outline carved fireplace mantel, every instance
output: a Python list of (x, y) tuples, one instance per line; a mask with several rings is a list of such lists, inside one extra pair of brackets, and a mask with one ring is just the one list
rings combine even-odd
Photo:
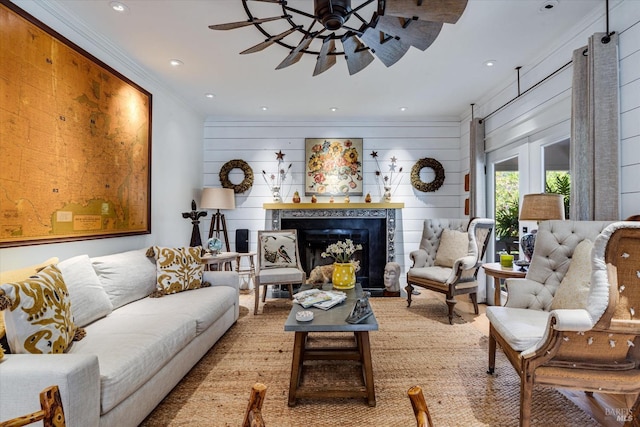
[[(369, 244), (362, 254), (367, 260), (363, 260), (368, 267), (368, 271), (363, 271), (362, 275), (367, 277), (366, 281), (371, 288), (384, 288), (382, 275), (385, 262), (395, 261), (395, 254), (396, 210), (404, 208), (404, 203), (264, 203), (263, 208), (271, 213), (270, 217), (272, 229), (295, 228), (300, 232), (304, 230), (308, 232), (312, 231), (317, 235), (319, 229), (331, 230), (338, 229), (343, 233), (350, 228), (353, 232), (366, 234)], [(306, 271), (314, 265), (305, 266), (303, 262)], [(304, 248), (300, 248), (303, 259)], [(306, 245), (300, 240), (299, 245)]]

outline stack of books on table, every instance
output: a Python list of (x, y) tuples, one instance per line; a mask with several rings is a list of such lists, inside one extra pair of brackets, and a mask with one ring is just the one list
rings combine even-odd
[(339, 291), (328, 291), (317, 289), (311, 289), (309, 290), (302, 291), (293, 295), (294, 301), (299, 304), (304, 308), (314, 307), (326, 310), (346, 300), (346, 293)]

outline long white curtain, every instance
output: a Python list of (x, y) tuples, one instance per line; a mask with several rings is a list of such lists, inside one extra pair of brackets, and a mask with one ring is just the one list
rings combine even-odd
[(485, 159), (485, 131), (484, 120), (480, 118), (474, 118), (470, 123), (470, 195), (469, 206), (470, 204), (469, 214), (470, 218), (486, 216), (485, 187), (486, 186), (485, 179), (486, 164)]
[(571, 137), (571, 170), (572, 180), (570, 216), (572, 220), (619, 220), (619, 116), (618, 37), (614, 33), (607, 44), (602, 41), (606, 33), (596, 33), (589, 38), (588, 45), (573, 52), (572, 112)]

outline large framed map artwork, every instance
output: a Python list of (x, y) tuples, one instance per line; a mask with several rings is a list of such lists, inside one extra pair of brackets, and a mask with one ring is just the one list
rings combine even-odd
[(8, 1), (0, 0), (0, 139), (0, 247), (17, 246), (150, 233), (151, 133), (151, 116), (152, 94), (69, 41)]

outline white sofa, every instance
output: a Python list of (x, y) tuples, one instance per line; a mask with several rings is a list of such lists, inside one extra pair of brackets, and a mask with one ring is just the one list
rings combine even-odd
[[(113, 307), (107, 315), (85, 325), (86, 335), (82, 340), (73, 343), (65, 354), (45, 355), (23, 354), (7, 354), (0, 362), (0, 421), (30, 413), (38, 408), (38, 395), (46, 386), (57, 385), (60, 389), (67, 425), (73, 427), (112, 426), (136, 426), (144, 419), (200, 359), (236, 321), (239, 315), (239, 280), (236, 272), (204, 272), (203, 281), (211, 282), (210, 286), (155, 298), (146, 297), (155, 290), (156, 274), (154, 259), (146, 256), (145, 249), (89, 259), (109, 300), (101, 305)], [(73, 288), (69, 286), (72, 308), (75, 302)], [(97, 297), (84, 305), (96, 303)], [(60, 268), (66, 281), (65, 270)]]

